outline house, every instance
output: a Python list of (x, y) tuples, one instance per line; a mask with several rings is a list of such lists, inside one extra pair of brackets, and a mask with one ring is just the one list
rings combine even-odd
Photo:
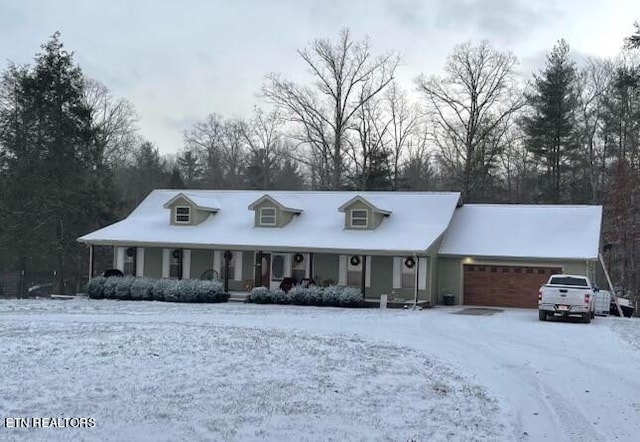
[(459, 192), (348, 192), (280, 191), (155, 190), (124, 220), (78, 238), (91, 247), (108, 246), (114, 248), (114, 266), (129, 275), (172, 278), (218, 277), (226, 282), (230, 291), (244, 291), (256, 286), (278, 287), (284, 278), (311, 279), (320, 284), (335, 284), (360, 287), (368, 298), (376, 298), (385, 293), (392, 297), (437, 304), (445, 293), (453, 294), (459, 303), (478, 305), (536, 307), (538, 287), (553, 273), (565, 272), (592, 275), (598, 255), (602, 208), (597, 206), (462, 205)]

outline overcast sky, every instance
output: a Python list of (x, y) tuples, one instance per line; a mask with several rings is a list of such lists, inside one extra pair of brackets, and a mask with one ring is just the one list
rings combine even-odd
[(455, 44), (468, 40), (477, 41), (487, 38), (495, 47), (514, 51), (521, 63), (520, 68), (527, 76), (559, 38), (566, 38), (575, 54), (605, 57), (614, 55), (621, 49), (623, 38), (633, 32), (633, 22), (640, 19), (640, 0), (350, 0), (219, 0), (146, 1), (100, 0), (0, 0), (0, 68), (5, 69), (8, 60), (18, 63), (30, 63), (41, 45), (54, 31), (60, 31), (66, 48), (75, 52), (76, 60), (87, 75), (102, 82), (116, 95), (128, 98), (138, 111), (143, 136), (157, 144), (163, 154), (175, 152), (182, 147), (182, 132), (196, 121), (213, 112), (228, 116), (248, 116), (259, 101), (257, 95), (267, 73), (278, 72), (292, 79), (303, 81), (309, 78), (295, 51), (317, 37), (335, 38), (340, 28), (349, 27), (355, 39), (369, 36), (374, 52), (397, 50), (405, 62), (398, 75), (404, 86), (412, 89), (412, 79), (421, 73), (437, 73)]

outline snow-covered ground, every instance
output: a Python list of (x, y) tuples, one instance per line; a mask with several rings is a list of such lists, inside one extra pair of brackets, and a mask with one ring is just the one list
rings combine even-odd
[[(553, 321), (539, 323), (536, 310), (509, 309), (490, 316), (460, 315), (461, 306), (418, 311), (364, 309), (360, 310), (235, 304), (191, 305), (152, 302), (0, 300), (0, 440), (340, 440), (553, 440), (638, 440), (640, 429), (640, 320), (621, 318), (596, 318), (591, 325)], [(95, 428), (4, 428), (7, 417), (94, 417)]]

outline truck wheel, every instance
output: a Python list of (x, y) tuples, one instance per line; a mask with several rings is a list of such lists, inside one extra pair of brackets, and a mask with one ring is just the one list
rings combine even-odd
[(591, 313), (589, 312), (584, 315), (583, 320), (584, 323), (589, 324), (591, 321)]
[(541, 321), (545, 321), (547, 320), (547, 316), (546, 311), (540, 310), (539, 311), (539, 320)]

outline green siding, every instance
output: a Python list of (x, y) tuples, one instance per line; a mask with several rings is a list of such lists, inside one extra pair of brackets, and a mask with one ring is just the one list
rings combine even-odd
[[(266, 200), (259, 204), (254, 207), (254, 225), (267, 228), (271, 227), (274, 228), (280, 228), (286, 226), (290, 222), (294, 215), (293, 213), (286, 211), (282, 210), (270, 201)], [(276, 226), (260, 226), (260, 208), (274, 208), (276, 212)]]
[(214, 254), (213, 250), (199, 249), (191, 249), (191, 272), (190, 277), (194, 279), (200, 278), (204, 272), (213, 268), (213, 258)]
[(162, 248), (144, 248), (144, 276), (147, 277), (160, 278), (162, 275)]
[(456, 296), (457, 303), (461, 301), (461, 272), (460, 267), (461, 263), (461, 259), (457, 258), (446, 258), (440, 257), (438, 260), (438, 277), (437, 292), (433, 294), (433, 299), (434, 303), (442, 303), (442, 295), (446, 293), (450, 293)]

